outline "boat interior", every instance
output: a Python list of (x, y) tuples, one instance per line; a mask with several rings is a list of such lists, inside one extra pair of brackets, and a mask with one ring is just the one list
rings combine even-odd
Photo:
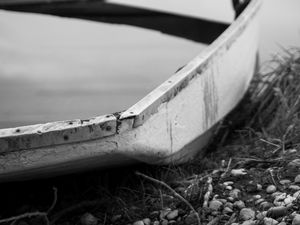
[[(163, 10), (147, 6), (143, 7), (138, 4), (122, 4), (118, 0), (111, 1), (89, 0), (84, 1), (72, 0), (0, 0), (0, 128), (16, 127), (25, 125), (70, 119), (83, 119), (124, 110), (134, 104), (181, 68), (198, 54), (204, 48), (215, 40), (229, 25), (228, 21), (212, 20), (182, 13)], [(232, 13), (234, 16), (234, 11), (230, 1), (226, 1)], [(207, 4), (207, 0), (202, 4)]]

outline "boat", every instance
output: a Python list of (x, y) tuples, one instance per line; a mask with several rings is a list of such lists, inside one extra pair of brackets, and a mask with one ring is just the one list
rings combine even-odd
[[(110, 113), (86, 119), (73, 119), (22, 126), (18, 126), (0, 129), (0, 181), (32, 179), (38, 177), (45, 177), (99, 168), (105, 168), (141, 162), (152, 164), (179, 164), (187, 162), (202, 153), (217, 125), (239, 102), (247, 90), (257, 64), (259, 19), (258, 18), (261, 0), (244, 1), (243, 11), (238, 13), (232, 23), (228, 24), (213, 20), (197, 19), (178, 13), (163, 11), (156, 5), (147, 6), (147, 1), (125, 0), (126, 4), (122, 4), (118, 1), (72, 0), (0, 0), (0, 8), (6, 12), (15, 11), (21, 12), (20, 17), (27, 13), (42, 14), (48, 14), (61, 17), (70, 17), (103, 22), (111, 24), (123, 24), (155, 30), (171, 35), (188, 37), (191, 32), (198, 35), (190, 35), (190, 39), (209, 44), (199, 54), (183, 66), (179, 64), (177, 71), (153, 90), (130, 107), (123, 111)], [(186, 26), (182, 29), (187, 19), (198, 25), (198, 29), (190, 29)], [(159, 23), (160, 19), (164, 19), (164, 23)], [(143, 17), (143, 20), (136, 19)], [(24, 32), (20, 27), (20, 32)]]

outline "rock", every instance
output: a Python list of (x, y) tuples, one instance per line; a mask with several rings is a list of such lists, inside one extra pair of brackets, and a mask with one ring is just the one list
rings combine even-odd
[(262, 220), (266, 217), (267, 213), (266, 211), (262, 211), (264, 212), (259, 212), (256, 216), (257, 219), (261, 221)]
[(227, 199), (228, 201), (233, 202), (234, 200), (234, 198), (232, 197), (228, 197)]
[(98, 220), (95, 216), (90, 213), (86, 213), (82, 215), (80, 219), (81, 224), (84, 225), (97, 225), (98, 221)]
[(160, 212), (160, 216), (159, 214), (160, 219), (164, 219), (169, 212), (171, 212), (171, 209), (169, 208), (164, 208), (166, 209), (162, 209)]
[(262, 185), (261, 184), (257, 184), (257, 189), (258, 191), (262, 190)]
[(300, 159), (296, 159), (288, 163), (288, 166), (294, 168), (299, 168), (300, 166)]
[(169, 221), (168, 223), (168, 220), (163, 219), (161, 222), (161, 225), (168, 225)]
[(293, 217), (292, 225), (300, 225), (300, 214), (296, 214), (294, 218)]
[(236, 176), (240, 176), (248, 174), (247, 173), (245, 169), (232, 169), (231, 171), (231, 175)]
[(228, 190), (232, 190), (234, 188), (231, 186), (226, 186), (226, 188), (224, 189)]
[(217, 200), (212, 200), (211, 202), (210, 200), (209, 207), (210, 209), (214, 211), (218, 211), (223, 204), (223, 203)]
[(300, 198), (300, 190), (296, 192), (293, 194), (294, 199), (295, 198)]
[(196, 213), (192, 213), (188, 215), (185, 219), (185, 223), (191, 225), (197, 224), (198, 223), (197, 218), (195, 214)]
[(262, 202), (260, 205), (260, 209), (262, 209), (264, 211), (268, 210), (275, 205), (271, 204), (273, 203), (266, 202)]
[(240, 217), (243, 221), (254, 219), (255, 217), (255, 212), (250, 208), (244, 208), (242, 209), (241, 210), (239, 215)]
[(216, 199), (219, 201), (223, 203), (224, 204), (228, 203), (227, 202), (227, 200), (225, 199)]
[(144, 225), (150, 225), (151, 224), (151, 220), (148, 218), (147, 218), (143, 219), (143, 221)]
[(174, 220), (170, 220), (169, 222), (168, 220), (168, 225), (174, 225), (178, 223)]
[(134, 222), (133, 225), (144, 225), (144, 222), (141, 220)]
[(300, 174), (298, 175), (294, 178), (294, 182), (296, 183), (300, 183)]
[(292, 196), (288, 195), (284, 200), (285, 205), (289, 205), (289, 204), (293, 203), (293, 201), (297, 198), (295, 198)]
[(273, 219), (274, 218), (265, 217), (264, 220), (264, 225), (277, 225), (278, 223), (279, 222)]
[(267, 217), (276, 218), (282, 217), (286, 215), (287, 215), (287, 208), (283, 206), (279, 206), (277, 207), (273, 207), (269, 209), (267, 213)]
[(258, 205), (266, 200), (262, 198), (257, 200), (256, 200), (254, 204), (257, 205)]
[(254, 220), (249, 220), (245, 221), (241, 224), (244, 225), (255, 225), (256, 223), (256, 221)]
[(270, 185), (266, 188), (266, 192), (269, 194), (270, 194), (274, 193), (277, 189), (276, 186), (272, 185)]
[(177, 210), (174, 210), (168, 213), (166, 217), (167, 217), (168, 220), (173, 220), (177, 218), (179, 213), (177, 212), (180, 212), (176, 209)]
[(153, 225), (160, 225), (160, 222), (156, 220), (156, 221), (153, 222)]
[(229, 186), (234, 184), (234, 182), (232, 181), (227, 181), (222, 184), (225, 186)]
[(234, 202), (233, 206), (239, 209), (241, 209), (245, 208), (245, 203), (243, 201), (239, 200), (239, 201)]
[(260, 199), (261, 199), (261, 195), (254, 195), (253, 198), (257, 200)]
[(229, 214), (233, 213), (233, 210), (231, 208), (227, 207), (225, 207), (223, 211), (223, 214)]
[(121, 219), (122, 217), (123, 216), (119, 214), (117, 215), (112, 216), (111, 222), (113, 222), (113, 223)]
[(300, 186), (296, 185), (290, 185), (288, 188), (291, 190), (296, 191), (300, 190)]
[(281, 192), (277, 192), (279, 191), (272, 193), (272, 195), (270, 195), (274, 198), (278, 196), (284, 194)]
[(233, 190), (229, 192), (229, 196), (233, 198), (234, 199), (238, 199), (240, 195), (241, 191), (238, 189), (233, 189)]
[(280, 180), (279, 183), (282, 185), (287, 185), (291, 183), (291, 181), (287, 179), (282, 179), (284, 180)]
[(277, 225), (287, 225), (286, 222), (281, 222)]
[(229, 202), (226, 202), (224, 206), (224, 208), (227, 207), (231, 209), (233, 209), (233, 203)]

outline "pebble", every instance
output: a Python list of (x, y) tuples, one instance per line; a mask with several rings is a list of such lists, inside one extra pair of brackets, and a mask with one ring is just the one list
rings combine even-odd
[(264, 220), (264, 225), (277, 225), (278, 223), (279, 222), (275, 220), (275, 219), (267, 217), (265, 217)]
[(233, 210), (231, 208), (227, 207), (225, 207), (223, 211), (223, 214), (228, 214), (233, 213)]
[(228, 190), (232, 190), (234, 188), (231, 186), (226, 186), (226, 188), (224, 189)]
[(240, 195), (241, 191), (238, 189), (233, 189), (233, 190), (229, 192), (229, 196), (235, 199), (238, 199)]
[(278, 196), (279, 195), (284, 194), (281, 192), (274, 192), (274, 194), (273, 192), (271, 196), (274, 198)]
[(144, 222), (141, 220), (134, 222), (133, 225), (144, 225)]
[(296, 159), (288, 163), (288, 166), (293, 168), (297, 167), (296, 168), (298, 167), (299, 169), (300, 165), (300, 159)]
[(260, 204), (260, 208), (265, 211), (265, 210), (269, 210), (270, 208), (274, 206), (272, 203), (267, 202), (263, 202)]
[(171, 209), (170, 208), (166, 208), (160, 211), (160, 217), (159, 215), (160, 219), (164, 219), (169, 212), (171, 212)]
[(225, 186), (233, 185), (235, 183), (232, 181), (227, 181), (222, 184)]
[(296, 214), (292, 222), (292, 225), (300, 225), (300, 214)]
[(151, 220), (148, 218), (147, 218), (143, 219), (143, 221), (144, 225), (150, 225), (151, 224)]
[(82, 215), (80, 219), (81, 224), (84, 225), (96, 225), (98, 223), (98, 219), (93, 215), (90, 213), (86, 213)]
[(248, 174), (247, 173), (245, 169), (232, 169), (231, 171), (231, 175), (236, 176), (240, 176)]
[(185, 219), (185, 223), (188, 224), (194, 224), (198, 223), (196, 215), (193, 213), (189, 214)]
[(225, 199), (216, 199), (219, 201), (223, 203), (224, 204), (228, 203), (227, 202), (227, 200)]
[(256, 200), (261, 198), (261, 195), (254, 195), (253, 198), (256, 199)]
[(297, 198), (295, 198), (292, 196), (288, 195), (284, 200), (285, 205), (289, 205), (289, 204), (293, 203), (293, 201)]
[(296, 185), (290, 185), (288, 188), (291, 190), (296, 191), (300, 190), (300, 186)]
[(256, 217), (258, 220), (262, 220), (266, 217), (267, 213), (267, 211), (262, 211), (264, 212), (259, 212), (256, 216)]
[(299, 198), (300, 196), (300, 190), (296, 192), (293, 194), (294, 199), (295, 198)]
[(114, 215), (111, 220), (113, 223), (122, 218), (122, 215), (118, 214), (119, 215)]
[(243, 208), (242, 210), (241, 208), (240, 214), (240, 218), (245, 221), (248, 220), (254, 219), (255, 217), (255, 212), (250, 208)]
[(169, 222), (167, 220), (163, 219), (161, 222), (161, 225), (168, 225)]
[(256, 223), (256, 221), (254, 220), (249, 220), (245, 221), (241, 224), (244, 225), (255, 225)]
[(294, 178), (294, 182), (296, 183), (300, 183), (300, 174), (298, 175)]
[(286, 225), (286, 222), (281, 222), (277, 225)]
[(209, 207), (210, 209), (214, 211), (218, 211), (223, 204), (223, 203), (217, 200), (212, 200), (211, 202), (210, 200)]
[(267, 215), (268, 217), (275, 218), (283, 217), (283, 216), (287, 215), (287, 208), (283, 206), (279, 206), (277, 207), (273, 207), (268, 210)]
[(277, 189), (276, 186), (272, 185), (270, 185), (266, 188), (266, 192), (269, 194), (270, 194), (274, 193)]
[(234, 200), (234, 198), (230, 196), (230, 197), (227, 198), (228, 201), (233, 202)]
[(261, 184), (257, 184), (257, 189), (258, 191), (262, 190), (262, 185)]
[(160, 222), (156, 220), (156, 221), (153, 222), (153, 225), (160, 225)]
[(256, 200), (254, 204), (257, 205), (258, 205), (266, 200), (262, 198), (257, 200)]
[(168, 220), (173, 220), (177, 218), (179, 213), (177, 212), (180, 212), (176, 209), (177, 210), (174, 210), (168, 213), (166, 216)]
[(234, 204), (233, 205), (239, 209), (241, 209), (245, 208), (245, 203), (242, 201), (241, 200), (234, 202)]
[(291, 183), (292, 182), (288, 179), (285, 179), (281, 180), (278, 182), (282, 185), (286, 185)]
[(233, 208), (233, 203), (229, 202), (226, 202), (224, 206), (225, 207), (227, 207), (231, 209)]

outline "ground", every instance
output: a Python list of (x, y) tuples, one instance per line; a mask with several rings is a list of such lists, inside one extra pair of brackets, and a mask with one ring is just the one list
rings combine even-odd
[(112, 224), (116, 225), (127, 224), (141, 225), (154, 224), (158, 225), (177, 224), (207, 224), (211, 225), (220, 224), (300, 224), (300, 123), (299, 119), (300, 101), (300, 49), (291, 49), (282, 54), (275, 57), (272, 61), (267, 63), (255, 77), (249, 91), (244, 99), (237, 108), (220, 123), (204, 157), (200, 157), (185, 165), (162, 167), (141, 165), (104, 171), (99, 171), (42, 180), (27, 182), (0, 184), (0, 224), (28, 225), (43, 224), (71, 225), (76, 224), (89, 225)]

